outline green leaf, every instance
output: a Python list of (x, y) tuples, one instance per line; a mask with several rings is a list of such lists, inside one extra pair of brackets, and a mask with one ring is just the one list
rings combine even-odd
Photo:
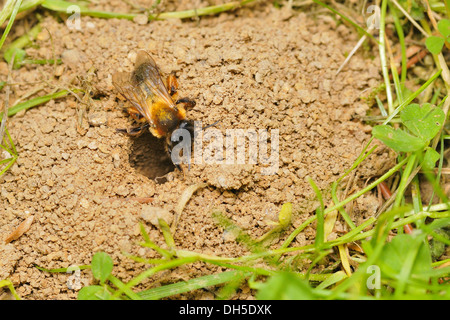
[(288, 202), (283, 204), (278, 217), (280, 226), (284, 229), (288, 227), (291, 222), (292, 216), (292, 203)]
[(312, 289), (307, 282), (301, 279), (293, 273), (281, 272), (269, 278), (266, 283), (261, 286), (257, 294), (257, 299), (262, 300), (311, 300), (317, 298)]
[(104, 283), (107, 279), (109, 275), (110, 275), (113, 268), (113, 262), (110, 256), (107, 254), (103, 252), (99, 252), (95, 253), (92, 259), (91, 266), (92, 273), (94, 277), (102, 283)]
[[(432, 256), (436, 259), (440, 257), (441, 255), (445, 253), (446, 245), (444, 242), (438, 240), (435, 235), (431, 241), (430, 244), (430, 249)], [(435, 234), (442, 237), (443, 239), (450, 240), (450, 230), (448, 230), (444, 228), (440, 229), (436, 229)]]
[(111, 298), (111, 296), (109, 292), (104, 287), (100, 286), (92, 285), (94, 286), (88, 286), (81, 288), (81, 289), (78, 293), (77, 299), (80, 300), (107, 300)]
[[(417, 104), (411, 104), (407, 106), (401, 111), (400, 116), (402, 123), (410, 130), (413, 135), (403, 130), (399, 129), (396, 130), (390, 126), (386, 125), (375, 126), (372, 132), (375, 137), (393, 149), (400, 152), (412, 152), (424, 149), (431, 139), (434, 138), (441, 128), (445, 120), (445, 114), (440, 108), (434, 107), (430, 103), (426, 103), (421, 106)], [(427, 160), (432, 161), (435, 155), (430, 153)]]
[(400, 114), (401, 119), (403, 124), (414, 134), (419, 137), (424, 141), (428, 141), (434, 138), (441, 128), (445, 120), (445, 115), (441, 108), (433, 107), (430, 103), (426, 103), (421, 106), (417, 104), (411, 104), (405, 107)]
[(13, 54), (15, 54), (13, 68), (16, 69), (20, 68), (23, 63), (24, 59), (25, 61), (26, 54), (25, 50), (18, 48), (12, 47), (14, 48), (7, 49), (4, 54), (4, 58), (9, 64), (13, 56)]
[(450, 20), (446, 19), (441, 19), (438, 23), (438, 29), (441, 34), (442, 35), (446, 38), (450, 36)]
[(395, 130), (395, 129), (388, 125), (380, 125), (374, 127), (372, 131), (373, 136), (381, 141), (386, 145), (391, 148), (399, 152), (412, 152), (417, 151), (422, 149), (426, 146), (426, 142), (419, 138), (411, 135), (400, 129)]
[[(385, 246), (378, 262), (383, 277), (394, 279), (399, 279), (405, 282), (409, 279), (413, 279), (417, 282), (425, 284), (429, 283), (430, 276), (429, 272), (431, 268), (431, 254), (428, 245), (424, 242), (425, 237), (424, 234), (401, 234), (394, 237), (391, 242), (387, 243)], [(409, 285), (407, 292), (422, 290), (418, 286)]]
[(440, 155), (437, 151), (432, 148), (427, 147), (426, 150), (424, 158), (422, 164), (423, 169), (428, 170), (432, 170), (435, 166), (436, 161), (438, 161), (440, 157)]
[(435, 54), (439, 54), (441, 51), (445, 42), (445, 39), (441, 37), (434, 36), (430, 36), (425, 40), (425, 44), (427, 48), (431, 53)]
[[(422, 1), (414, 0), (400, 0), (399, 2), (404, 9), (411, 15), (414, 20), (418, 21), (423, 20), (425, 16), (424, 12), (426, 12), (426, 8), (424, 6), (421, 2)], [(401, 16), (403, 16), (403, 13), (401, 13)]]

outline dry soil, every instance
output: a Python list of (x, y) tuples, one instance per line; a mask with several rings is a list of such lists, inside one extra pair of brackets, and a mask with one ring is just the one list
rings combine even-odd
[[(35, 268), (34, 264), (48, 268), (59, 268), (90, 263), (92, 255), (98, 251), (105, 251), (115, 260), (114, 274), (125, 282), (147, 267), (128, 259), (123, 252), (149, 258), (158, 256), (152, 250), (140, 247), (139, 222), (143, 223), (150, 236), (158, 244), (164, 247), (164, 240), (154, 220), (155, 215), (161, 214), (168, 222), (173, 221), (175, 207), (187, 187), (204, 182), (207, 186), (197, 190), (182, 212), (174, 237), (178, 248), (209, 254), (234, 257), (246, 254), (247, 250), (211, 218), (211, 210), (217, 208), (254, 238), (261, 236), (270, 229), (283, 203), (292, 201), (295, 212), (291, 226), (280, 238), (280, 243), (288, 233), (314, 213), (314, 194), (305, 177), (310, 177), (324, 190), (353, 163), (370, 136), (371, 128), (359, 120), (369, 108), (364, 98), (381, 83), (376, 52), (359, 51), (337, 76), (336, 71), (358, 41), (357, 32), (324, 12), (315, 15), (288, 9), (277, 9), (270, 3), (259, 3), (228, 13), (198, 19), (158, 21), (103, 19), (81, 16), (81, 31), (69, 29), (57, 15), (42, 11), (42, 31), (26, 53), (33, 59), (62, 58), (62, 65), (28, 66), (12, 71), (11, 103), (67, 88), (88, 88), (93, 92), (90, 97), (69, 95), (16, 115), (8, 120), (8, 128), (17, 146), (19, 157), (15, 165), (0, 178), (0, 239), (5, 239), (26, 217), (35, 216), (31, 228), (17, 240), (0, 245), (0, 279), (11, 278), (20, 296), (26, 299), (75, 299), (78, 291), (69, 289), (66, 283), (70, 275), (65, 273), (46, 273)], [(149, 51), (165, 76), (174, 71), (180, 83), (179, 94), (196, 100), (196, 106), (188, 112), (188, 119), (201, 120), (204, 125), (220, 120), (215, 128), (225, 135), (227, 129), (266, 129), (279, 131), (279, 167), (275, 174), (263, 175), (261, 163), (194, 165), (183, 173), (172, 167), (164, 151), (163, 143), (147, 133), (136, 139), (116, 131), (132, 125), (131, 118), (122, 110), (127, 104), (112, 85), (112, 74), (117, 71), (132, 71), (137, 51), (142, 49)], [(146, 281), (140, 288), (147, 288), (221, 271), (219, 267), (198, 263), (160, 274)], [(375, 155), (366, 161), (356, 175), (351, 188), (360, 188), (369, 179), (384, 173), (391, 161), (386, 149), (378, 149)], [(356, 222), (373, 214), (378, 206), (377, 197), (369, 194), (354, 203), (351, 212)], [(132, 9), (126, 2), (116, 1), (99, 1), (95, 8), (109, 11), (124, 12)], [(160, 10), (180, 10), (209, 5), (211, 1), (166, 3)], [(182, 295), (175, 298), (214, 299), (215, 287)], [(304, 245), (314, 242), (314, 224), (298, 236), (293, 245)], [(31, 18), (24, 18), (13, 30), (12, 37), (22, 35), (35, 21)], [(252, 292), (244, 286), (234, 298), (252, 299)], [(80, 273), (85, 285), (93, 282), (88, 270)], [(6, 80), (8, 72), (7, 63), (1, 62), (1, 80)], [(152, 1), (136, 1), (137, 5), (148, 6)], [(169, 172), (164, 178), (154, 178)]]

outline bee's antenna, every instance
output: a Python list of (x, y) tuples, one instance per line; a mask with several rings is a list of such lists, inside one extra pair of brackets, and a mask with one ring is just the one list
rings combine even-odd
[(202, 127), (202, 130), (205, 130), (206, 129), (214, 126), (222, 120), (219, 120), (217, 121), (212, 124), (208, 125), (204, 127)]

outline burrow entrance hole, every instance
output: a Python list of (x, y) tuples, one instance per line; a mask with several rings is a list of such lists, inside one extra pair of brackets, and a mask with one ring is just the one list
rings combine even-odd
[(166, 174), (175, 170), (175, 168), (165, 148), (165, 139), (163, 138), (159, 139), (155, 137), (147, 130), (138, 137), (131, 137), (131, 145), (129, 159), (130, 165), (139, 173), (159, 183), (164, 183), (167, 181)]

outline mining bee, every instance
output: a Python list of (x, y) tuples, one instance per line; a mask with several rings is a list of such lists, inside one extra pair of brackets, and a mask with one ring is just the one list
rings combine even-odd
[[(170, 155), (174, 146), (180, 142), (180, 138), (172, 135), (175, 129), (187, 129), (193, 138), (194, 122), (186, 119), (186, 109), (194, 107), (196, 102), (188, 98), (177, 98), (177, 93), (178, 83), (174, 73), (170, 74), (167, 78), (166, 85), (163, 81), (159, 70), (153, 58), (146, 51), (142, 50), (137, 53), (134, 72), (117, 72), (112, 77), (113, 84), (120, 94), (121, 94), (132, 104), (126, 109), (131, 117), (138, 123), (137, 127), (118, 130), (133, 136), (137, 136), (141, 134), (148, 128), (153, 135), (158, 138), (165, 138), (166, 142), (167, 150)], [(179, 165), (174, 165), (179, 169)]]

